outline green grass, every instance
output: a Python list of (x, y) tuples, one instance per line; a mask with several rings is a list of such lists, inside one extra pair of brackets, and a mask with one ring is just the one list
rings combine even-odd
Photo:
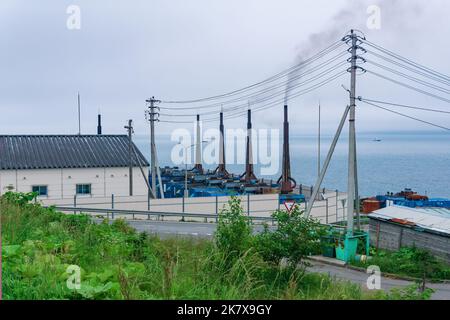
[[(390, 297), (380, 293), (374, 294), (364, 293), (358, 285), (334, 280), (324, 274), (306, 274), (299, 270), (291, 268), (282, 268), (264, 261), (259, 253), (251, 248), (232, 260), (211, 241), (179, 238), (164, 240), (134, 231), (124, 221), (118, 220), (111, 224), (107, 221), (96, 225), (85, 215), (67, 215), (32, 204), (17, 204), (0, 197), (0, 208), (3, 248), (2, 252), (3, 264), (3, 299), (236, 299), (240, 300), (257, 299), (350, 299), (354, 300), (370, 298), (385, 299)], [(69, 265), (81, 266), (81, 290), (69, 290), (66, 284), (69, 275), (66, 271)]]
[[(371, 249), (371, 259), (365, 262), (352, 262), (353, 265), (365, 268), (369, 265), (376, 265), (380, 267), (381, 272), (388, 273), (413, 278), (423, 278), (423, 270), (415, 260), (415, 256), (420, 250), (416, 248), (407, 248), (405, 247), (395, 252)], [(428, 272), (427, 277), (430, 280), (450, 280), (450, 266), (444, 262), (437, 259), (435, 259), (432, 272)]]

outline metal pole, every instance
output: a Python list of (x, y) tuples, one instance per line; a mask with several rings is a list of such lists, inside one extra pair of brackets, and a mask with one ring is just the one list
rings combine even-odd
[(355, 99), (356, 91), (356, 71), (357, 67), (356, 63), (357, 57), (357, 37), (352, 29), (351, 34), (352, 45), (351, 52), (352, 55), (351, 60), (351, 77), (350, 100), (349, 127), (349, 144), (348, 167), (348, 186), (347, 191), (348, 195), (347, 204), (347, 235), (353, 235), (355, 206), (355, 200), (356, 188), (355, 184), (356, 178), (355, 166), (356, 152), (355, 148), (356, 144), (355, 139), (355, 120), (356, 98)]
[(278, 212), (280, 209), (280, 195), (278, 192)]
[[(111, 194), (111, 208), (114, 209), (114, 194)], [(114, 221), (114, 212), (112, 212), (112, 218)]]
[(164, 190), (162, 182), (161, 174), (156, 149), (155, 150), (155, 160), (156, 172), (158, 179), (159, 187), (160, 191), (160, 195), (163, 200), (164, 198)]
[(80, 94), (78, 91), (78, 135), (81, 135), (81, 113), (80, 98)]
[[(148, 180), (148, 177), (144, 171), (142, 165), (141, 161), (136, 151), (136, 149), (133, 145), (133, 152), (138, 164), (140, 170), (144, 180), (147, 186), (149, 198), (152, 194), (155, 197), (154, 191), (152, 190)], [(149, 199), (148, 201), (150, 201)]]
[(339, 193), (337, 189), (336, 190), (336, 199), (335, 203), (336, 207), (336, 222), (338, 222), (338, 197)]
[(218, 196), (215, 197), (216, 199), (215, 198), (216, 202), (215, 211), (216, 215), (216, 224), (218, 221)]
[(326, 224), (330, 223), (329, 222), (329, 209), (328, 204), (329, 206), (328, 197), (326, 200)]
[(360, 201), (358, 181), (358, 173), (357, 166), (358, 168), (357, 160), (356, 137), (354, 142), (355, 144), (355, 189), (355, 199), (357, 200), (356, 207), (357, 227), (358, 230), (361, 230), (360, 213)]
[(189, 193), (188, 195), (187, 179), (187, 149), (189, 148), (185, 148), (185, 184), (184, 193), (184, 197), (188, 197)]
[(129, 152), (129, 195), (132, 196), (133, 194), (133, 154), (132, 135), (133, 128), (132, 125), (132, 119), (128, 120), (128, 126), (123, 127), (128, 130), (128, 136), (129, 142), (128, 140), (129, 146), (128, 150)]
[(321, 106), (319, 101), (318, 120), (318, 176), (320, 176), (321, 160)]
[(305, 206), (307, 206), (306, 213), (306, 217), (309, 216), (315, 200), (326, 173), (337, 143), (342, 130), (350, 108), (347, 106), (342, 117), (336, 133), (324, 163), (322, 167), (320, 176), (318, 178), (314, 187), (313, 195), (310, 200), (310, 203)]
[(249, 218), (248, 223), (251, 224), (252, 222), (250, 218), (250, 195), (248, 192), (247, 197), (247, 214)]
[(77, 206), (77, 196), (75, 193), (74, 198), (74, 208), (78, 207)]

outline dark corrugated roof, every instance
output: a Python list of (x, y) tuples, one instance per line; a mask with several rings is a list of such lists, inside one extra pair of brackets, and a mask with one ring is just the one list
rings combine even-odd
[[(107, 167), (126, 167), (129, 165), (128, 142), (128, 136), (124, 135), (0, 135), (0, 170), (21, 169), (41, 169), (64, 168), (84, 168)], [(149, 166), (149, 163), (135, 145), (133, 144), (142, 166)], [(133, 166), (138, 166), (138, 162), (133, 155)]]

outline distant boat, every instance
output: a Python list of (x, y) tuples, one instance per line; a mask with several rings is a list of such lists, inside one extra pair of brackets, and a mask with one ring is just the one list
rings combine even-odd
[(375, 138), (374, 140), (373, 138), (373, 142), (380, 142), (383, 140), (379, 139)]

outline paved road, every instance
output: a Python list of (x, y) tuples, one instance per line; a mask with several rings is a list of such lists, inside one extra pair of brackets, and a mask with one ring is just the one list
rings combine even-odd
[[(206, 238), (211, 238), (216, 230), (216, 223), (205, 223), (187, 222), (183, 223), (179, 222), (162, 221), (136, 220), (127, 220), (127, 222), (139, 232), (145, 232), (158, 235), (162, 237), (179, 236), (188, 236)], [(263, 227), (259, 225), (254, 225), (253, 228), (255, 232), (261, 232), (263, 229)]]
[[(336, 277), (337, 279), (344, 280), (359, 284), (364, 288), (367, 289), (366, 283), (369, 275), (365, 273), (343, 267), (336, 266), (313, 261), (311, 262), (312, 266), (308, 268), (308, 271), (328, 274), (332, 277)], [(433, 300), (450, 300), (450, 284), (439, 284), (435, 283), (426, 285), (435, 290), (435, 291), (432, 297)], [(394, 288), (402, 288), (413, 284), (412, 282), (382, 277), (381, 284), (382, 289), (388, 291)]]
[(187, 223), (173, 222), (149, 221), (137, 221), (126, 221), (139, 232), (144, 232), (152, 234), (156, 234), (163, 237), (176, 236), (189, 236), (207, 238), (212, 237), (216, 229), (216, 225), (211, 223), (197, 223), (185, 222)]

